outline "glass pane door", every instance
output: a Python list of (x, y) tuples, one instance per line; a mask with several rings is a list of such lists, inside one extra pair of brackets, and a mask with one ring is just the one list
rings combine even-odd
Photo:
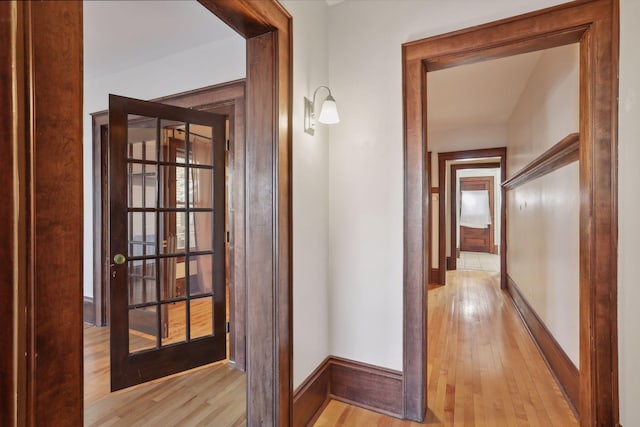
[(112, 270), (111, 284), (112, 390), (118, 389), (221, 359), (226, 357), (224, 286), (225, 192), (224, 173), (225, 121), (224, 116), (110, 95), (110, 191)]

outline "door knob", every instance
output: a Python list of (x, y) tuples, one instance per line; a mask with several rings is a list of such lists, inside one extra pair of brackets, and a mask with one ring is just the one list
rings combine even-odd
[(126, 259), (126, 258), (124, 255), (120, 254), (116, 254), (113, 259), (115, 264), (121, 265), (125, 263)]

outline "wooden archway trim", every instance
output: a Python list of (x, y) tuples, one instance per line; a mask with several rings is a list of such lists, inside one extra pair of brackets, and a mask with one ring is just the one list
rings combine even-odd
[[(82, 315), (82, 113), (82, 2), (8, 2), (0, 4), (0, 53), (0, 93), (8, 95), (12, 108), (0, 109), (1, 135), (9, 135), (4, 157), (0, 184), (15, 191), (7, 194), (11, 214), (0, 221), (0, 236), (11, 236), (0, 248), (4, 271), (14, 271), (1, 295), (14, 303), (0, 310), (0, 324), (11, 325), (11, 339), (0, 355), (0, 425), (83, 425)], [(258, 2), (245, 0), (223, 1), (204, 0), (200, 2), (247, 39), (247, 125), (246, 228), (247, 336), (248, 396), (247, 425), (291, 425), (292, 380), (291, 269), (291, 153), (292, 49), (291, 17), (276, 0)]]
[(426, 75), (428, 71), (580, 42), (580, 201), (580, 422), (582, 426), (603, 425), (618, 425), (617, 284), (617, 89), (619, 18), (618, 0), (579, 0), (554, 7), (443, 35), (403, 44), (403, 68), (405, 189), (404, 210), (404, 345), (403, 365), (405, 417), (422, 421), (427, 410), (426, 381), (427, 329), (426, 296), (426, 267), (431, 265), (425, 246), (430, 231), (424, 226), (430, 207), (430, 180), (426, 173), (425, 159), (428, 147), (427, 134), (426, 97), (428, 93)]

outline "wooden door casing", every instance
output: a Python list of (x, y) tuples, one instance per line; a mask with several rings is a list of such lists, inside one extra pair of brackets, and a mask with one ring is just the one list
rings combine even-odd
[[(494, 238), (495, 221), (494, 206), (494, 176), (485, 176), (483, 177), (476, 177), (460, 178), (460, 188), (459, 192), (460, 196), (462, 191), (469, 191), (486, 190), (489, 194), (489, 205), (491, 217), (491, 222), (489, 226), (483, 229), (460, 226), (460, 251), (466, 251), (494, 253), (495, 249)], [(461, 205), (457, 212), (461, 210)]]

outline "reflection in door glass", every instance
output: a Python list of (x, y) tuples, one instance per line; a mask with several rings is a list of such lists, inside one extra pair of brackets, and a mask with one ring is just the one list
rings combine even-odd
[(189, 124), (190, 137), (190, 157), (189, 161), (191, 165), (213, 166), (213, 151), (212, 128), (213, 127), (193, 124)]
[(129, 257), (135, 257), (153, 255), (155, 254), (155, 232), (156, 228), (155, 219), (155, 213), (151, 212), (129, 212)]
[(202, 168), (192, 167), (190, 170), (190, 181), (191, 185), (189, 187), (189, 199), (193, 207), (198, 208), (202, 208), (213, 209), (213, 170), (209, 168)]
[(152, 165), (130, 162), (128, 170), (128, 193), (129, 207), (136, 208), (151, 208), (155, 207), (156, 197), (156, 166)]
[(181, 228), (181, 224), (184, 224), (186, 213), (183, 211), (170, 211), (168, 212), (163, 212), (159, 214), (160, 220), (160, 231), (162, 238), (160, 249), (160, 254), (174, 254), (184, 252), (184, 244), (180, 243), (184, 241), (184, 232)]
[(128, 272), (129, 278), (128, 282), (129, 290), (129, 304), (134, 305), (150, 303), (157, 301), (156, 292), (156, 266), (155, 260), (151, 259), (145, 260), (136, 260), (128, 262)]
[(186, 126), (183, 122), (162, 120), (160, 121), (161, 131), (161, 142), (160, 159), (162, 162), (175, 163), (185, 163), (185, 148)]
[(156, 306), (149, 307), (129, 309), (129, 352), (131, 353), (157, 348), (158, 328)]
[(184, 257), (169, 257), (160, 259), (160, 269), (161, 279), (160, 283), (162, 300), (171, 300), (185, 297), (184, 281), (185, 273), (185, 268)]
[(190, 301), (190, 338), (193, 339), (201, 337), (208, 336), (213, 334), (213, 297), (205, 297), (196, 299)]
[(162, 304), (162, 323), (163, 327), (162, 344), (164, 346), (186, 341), (186, 302), (183, 301), (166, 304)]
[(213, 213), (209, 211), (202, 212), (200, 211), (190, 213), (190, 247), (192, 251), (212, 251), (213, 247)]
[(213, 291), (213, 285), (212, 281), (213, 275), (213, 255), (199, 255), (191, 257), (189, 276), (189, 290), (191, 295), (196, 295), (210, 293)]
[(155, 118), (141, 117), (133, 115), (129, 115), (128, 126), (128, 158), (133, 160), (156, 161), (156, 144), (157, 134), (156, 125), (157, 121)]

